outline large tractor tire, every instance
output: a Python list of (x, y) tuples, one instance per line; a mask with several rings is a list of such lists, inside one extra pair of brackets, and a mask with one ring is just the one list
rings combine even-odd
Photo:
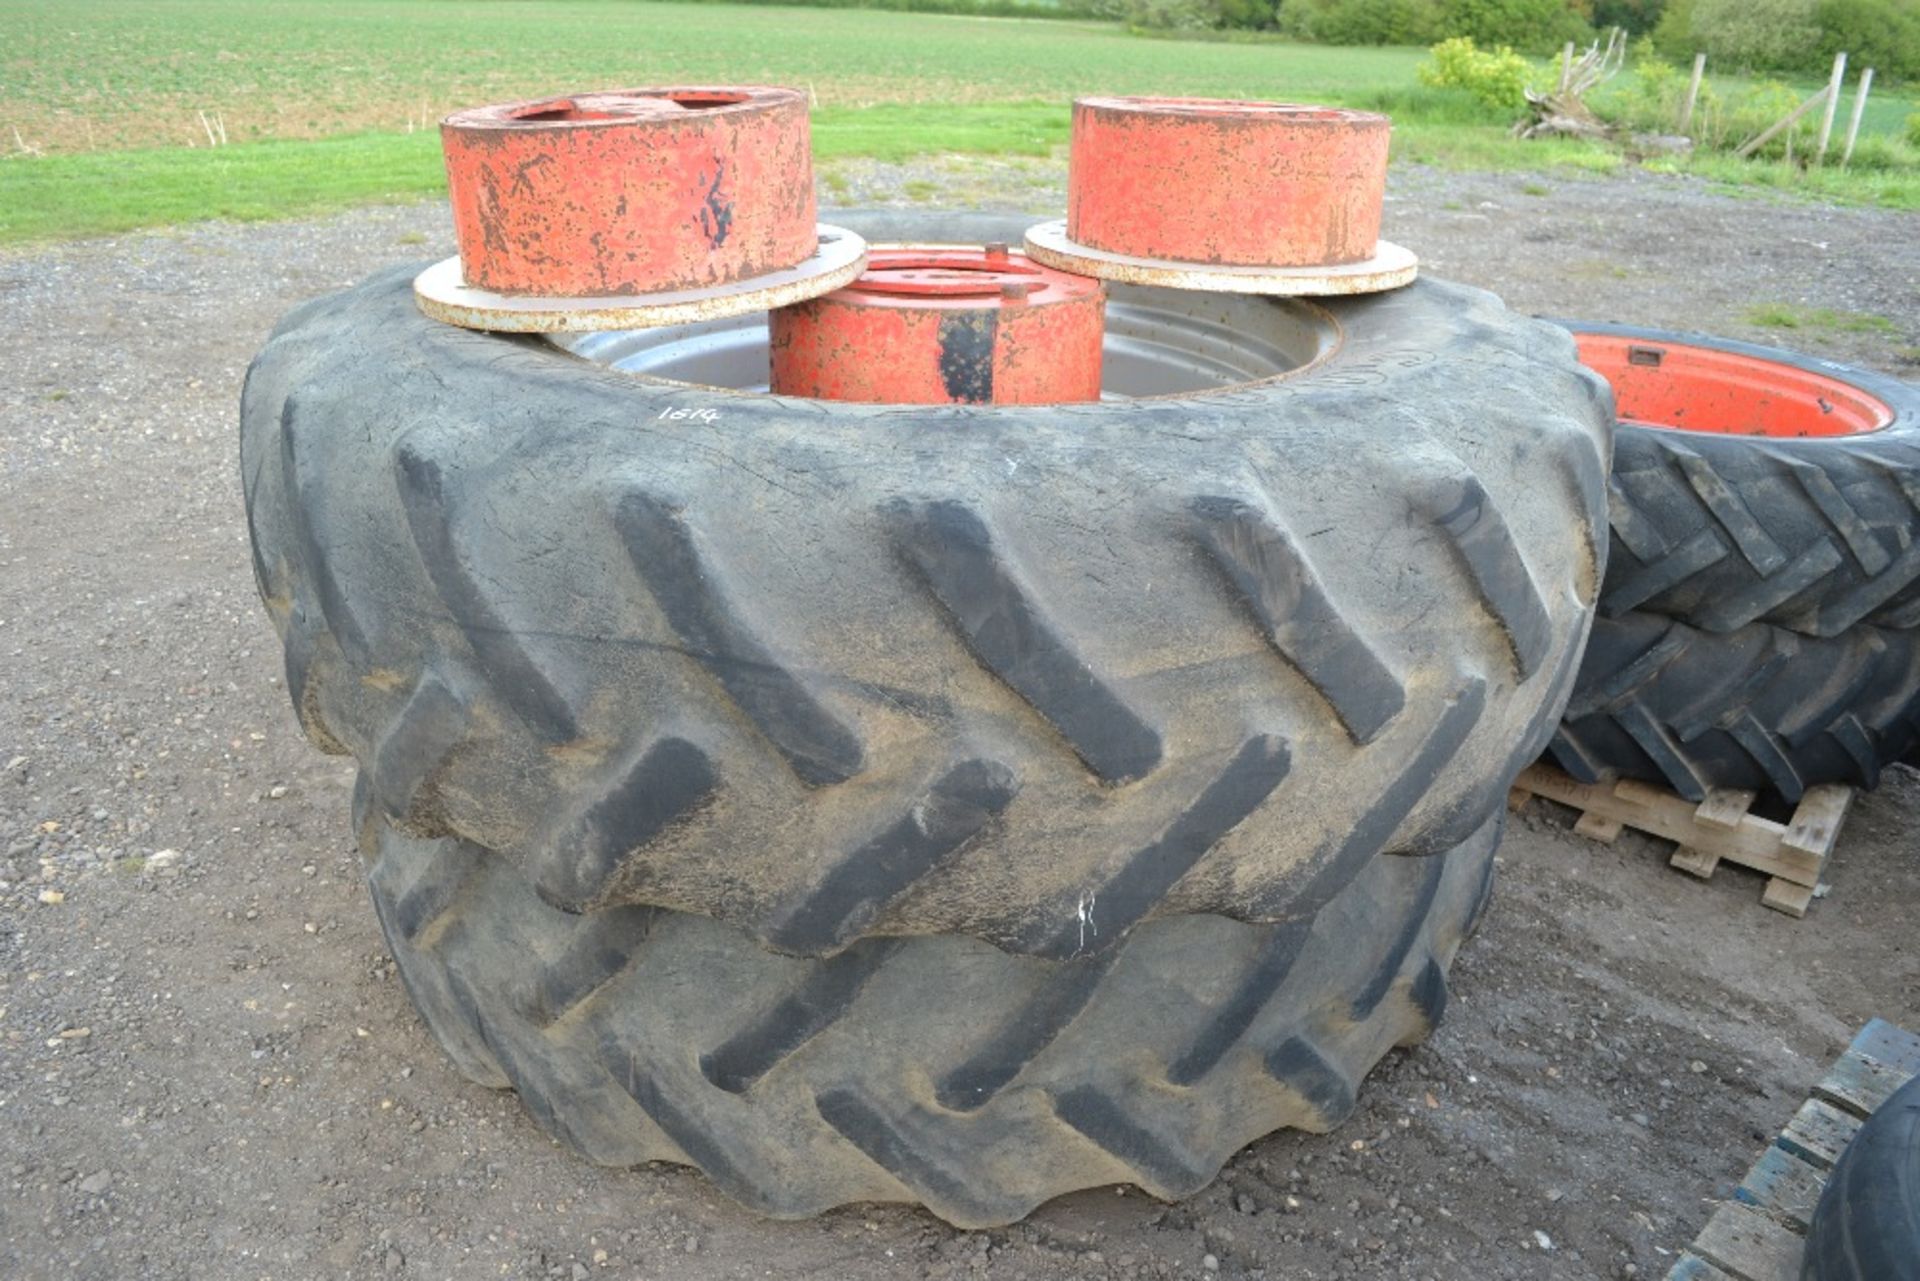
[(1920, 1281), (1920, 1078), (1914, 1078), (1892, 1094), (1857, 1131), (1833, 1169), (1811, 1218), (1801, 1281)]
[(1611, 484), (1612, 547), (1600, 612), (1610, 618), (1635, 610), (1656, 613), (1717, 634), (1765, 621), (1809, 636), (1836, 637), (1861, 622), (1894, 629), (1920, 627), (1920, 388), (1867, 370), (1750, 343), (1624, 325), (1563, 322), (1575, 334), (1584, 359), (1614, 384), (1621, 418)]
[[(456, 330), (419, 314), (404, 269), (298, 309), (252, 366), (243, 401), (242, 460), (259, 588), (285, 644), (289, 694), (311, 740), (359, 761), (378, 812), (407, 836), (496, 850), (546, 903), (581, 914), (640, 904), (712, 917), (792, 956), (829, 957), (872, 935), (965, 934), (1017, 954), (1063, 959), (1099, 953), (1151, 918), (1204, 912), (1260, 922), (1309, 921), (1382, 851), (1428, 855), (1462, 843), (1500, 806), (1512, 775), (1546, 746), (1570, 688), (1601, 576), (1611, 399), (1559, 328), (1512, 314), (1489, 294), (1435, 281), (1322, 306), (1143, 289), (1117, 290), (1110, 306), (1109, 374), (1145, 394), (1080, 405), (895, 407), (805, 401), (716, 386), (714, 351), (748, 332), (710, 326), (652, 375), (595, 363), (611, 341), (557, 344)], [(891, 220), (855, 229), (901, 239), (1017, 239), (1018, 222)]]
[(361, 837), (378, 914), (407, 987), (436, 1037), (463, 1073), (483, 1085), (514, 1088), (542, 1129), (591, 1160), (616, 1167), (660, 1160), (696, 1166), (742, 1205), (777, 1218), (805, 1217), (849, 1201), (914, 1201), (964, 1228), (1009, 1223), (1056, 1194), (1126, 1182), (1168, 1199), (1202, 1188), (1237, 1149), (1280, 1126), (1325, 1132), (1350, 1113), (1360, 1078), (1390, 1048), (1424, 1039), (1446, 1006), (1448, 965), (1490, 893), (1501, 813), (1456, 851), (1423, 859), (1372, 857), (1312, 917), (1284, 925), (1253, 925), (1212, 914), (1150, 920), (1108, 951), (1067, 962), (1015, 956), (968, 937), (867, 938), (829, 959), (781, 957), (738, 928), (701, 916), (632, 905), (571, 914), (547, 905), (511, 859), (453, 839), (414, 839), (390, 825), (364, 779)]
[(1920, 746), (1920, 633), (1858, 626), (1834, 638), (1810, 638), (1765, 624), (1756, 624), (1717, 636), (1655, 614), (1636, 612), (1595, 622), (1574, 695), (1548, 753), (1556, 764), (1584, 783), (1619, 775), (1661, 782), (1688, 800), (1701, 801), (1712, 787), (1770, 791), (1793, 803), (1815, 784), (1842, 782), (1866, 788), (1876, 787), (1882, 770)]
[(1620, 414), (1611, 496), (1612, 543), (1600, 612), (1563, 726), (1551, 745), (1551, 759), (1584, 783), (1622, 776), (1660, 782), (1697, 801), (1711, 788), (1762, 789), (1796, 802), (1807, 787), (1832, 781), (1874, 787), (1883, 768), (1911, 755), (1920, 736), (1920, 389), (1869, 371), (1753, 344), (1620, 325), (1567, 322), (1585, 360), (1614, 383)]

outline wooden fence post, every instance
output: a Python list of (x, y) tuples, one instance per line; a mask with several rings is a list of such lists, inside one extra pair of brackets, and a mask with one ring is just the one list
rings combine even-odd
[(1874, 74), (1874, 68), (1868, 67), (1863, 72), (1859, 83), (1846, 136), (1841, 164), (1844, 169), (1849, 162), (1852, 156)]
[(1843, 51), (1835, 56), (1827, 91), (1827, 95), (1814, 164), (1823, 164), (1829, 144), (1839, 96), (1843, 83), (1848, 54)]
[(1697, 53), (1694, 59), (1690, 81), (1676, 131), (1682, 135), (1688, 135), (1702, 81), (1706, 57), (1706, 53)]

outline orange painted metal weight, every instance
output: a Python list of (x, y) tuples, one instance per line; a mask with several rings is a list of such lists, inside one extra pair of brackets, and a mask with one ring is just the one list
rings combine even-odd
[(910, 404), (953, 403), (1038, 404), (1096, 400), (1099, 396), (1105, 296), (1101, 281), (1051, 270), (1000, 244), (983, 248), (895, 247), (872, 249), (867, 271), (849, 287), (771, 313), (771, 388), (775, 393), (834, 400)]
[(1352, 264), (1373, 258), (1379, 238), (1390, 128), (1388, 117), (1364, 112), (1298, 105), (1201, 99), (1091, 97), (1076, 100), (1073, 112), (1066, 235), (1075, 244), (1130, 257), (1212, 265), (1285, 268)]
[(441, 129), (462, 272), (467, 285), (500, 293), (547, 297), (636, 295), (719, 286), (791, 268), (815, 252), (817, 235), (806, 98), (797, 91), (766, 87), (664, 87), (603, 92), (468, 109), (447, 116)]

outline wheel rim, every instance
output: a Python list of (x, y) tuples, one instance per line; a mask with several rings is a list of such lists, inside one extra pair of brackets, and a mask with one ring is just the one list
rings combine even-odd
[(1878, 431), (1893, 421), (1894, 412), (1886, 402), (1839, 378), (1762, 357), (1707, 346), (1611, 333), (1575, 332), (1581, 362), (1606, 377), (1614, 389), (1620, 420), (1638, 425), (1687, 432), (1788, 438), (1852, 436)]
[[(1110, 286), (1103, 351), (1102, 400), (1192, 395), (1293, 377), (1324, 360), (1340, 345), (1340, 330), (1330, 313), (1309, 303), (1138, 286)], [(761, 314), (655, 329), (549, 336), (546, 340), (574, 355), (641, 378), (763, 395), (768, 389), (769, 347), (767, 318)]]

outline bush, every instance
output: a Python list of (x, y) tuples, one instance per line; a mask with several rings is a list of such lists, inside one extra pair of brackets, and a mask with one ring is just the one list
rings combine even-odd
[(1669, 0), (1651, 34), (1651, 41), (1656, 50), (1666, 58), (1689, 62), (1698, 50), (1692, 31), (1692, 17), (1696, 0)]
[(1441, 12), (1439, 0), (1281, 0), (1276, 24), (1281, 31), (1299, 38), (1341, 45), (1429, 44), (1441, 35)]
[(1537, 51), (1556, 47), (1568, 40), (1584, 41), (1592, 36), (1591, 27), (1562, 0), (1441, 0), (1441, 34), (1448, 37), (1468, 37), (1487, 47), (1502, 45)]
[(1284, 34), (1334, 44), (1430, 44), (1437, 40), (1459, 36), (1470, 37), (1486, 47), (1505, 45), (1523, 49), (1546, 50), (1569, 39), (1582, 40), (1591, 37), (1591, 27), (1574, 7), (1590, 0), (1280, 0), (1276, 25)]
[[(1634, 72), (1616, 81), (1612, 92), (1594, 104), (1596, 112), (1610, 122), (1640, 132), (1668, 134), (1675, 131), (1681, 102), (1688, 79), (1675, 65), (1636, 45)], [(1702, 84), (1703, 100), (1710, 92), (1709, 86)]]
[(1661, 20), (1667, 0), (1594, 0), (1590, 19), (1593, 26), (1603, 31), (1615, 27), (1623, 28), (1631, 34), (1638, 35), (1652, 31)]
[(1689, 32), (1697, 48), (1729, 69), (1798, 70), (1816, 64), (1822, 36), (1814, 14), (1820, 0), (1694, 0)]
[(1466, 91), (1488, 107), (1518, 111), (1525, 107), (1524, 93), (1532, 70), (1528, 61), (1505, 44), (1489, 51), (1479, 49), (1471, 37), (1452, 37), (1433, 46), (1428, 60), (1416, 68), (1416, 77), (1421, 84), (1436, 88), (1452, 88)]
[(1913, 0), (1819, 0), (1814, 16), (1821, 33), (1816, 62), (1820, 65), (1830, 65), (1835, 53), (1848, 51), (1852, 68), (1874, 67), (1878, 76), (1902, 80), (1920, 79), (1920, 5)]
[[(1913, 141), (1903, 142), (1894, 136), (1862, 134), (1858, 139), (1854, 153), (1848, 162), (1849, 169), (1862, 172), (1883, 173), (1903, 173), (1920, 167), (1920, 156), (1916, 156)], [(1843, 136), (1836, 138), (1836, 148), (1844, 144)]]
[(1095, 16), (1122, 21), (1132, 27), (1156, 30), (1194, 31), (1220, 27), (1223, 23), (1219, 0), (1093, 0), (1092, 8)]
[[(1762, 80), (1722, 103), (1717, 97), (1704, 112), (1697, 111), (1696, 137), (1715, 149), (1733, 149), (1772, 125), (1798, 105), (1805, 95), (1793, 87), (1776, 80)], [(1818, 126), (1817, 116), (1811, 119), (1805, 117), (1755, 154), (1762, 158), (1784, 156), (1789, 139)], [(1800, 140), (1799, 154), (1804, 154), (1804, 139)]]
[(1276, 7), (1275, 0), (1219, 0), (1220, 23), (1225, 28), (1257, 30), (1270, 29), (1275, 25)]
[(1905, 123), (1905, 132), (1908, 145), (1920, 149), (1920, 112), (1907, 116)]

